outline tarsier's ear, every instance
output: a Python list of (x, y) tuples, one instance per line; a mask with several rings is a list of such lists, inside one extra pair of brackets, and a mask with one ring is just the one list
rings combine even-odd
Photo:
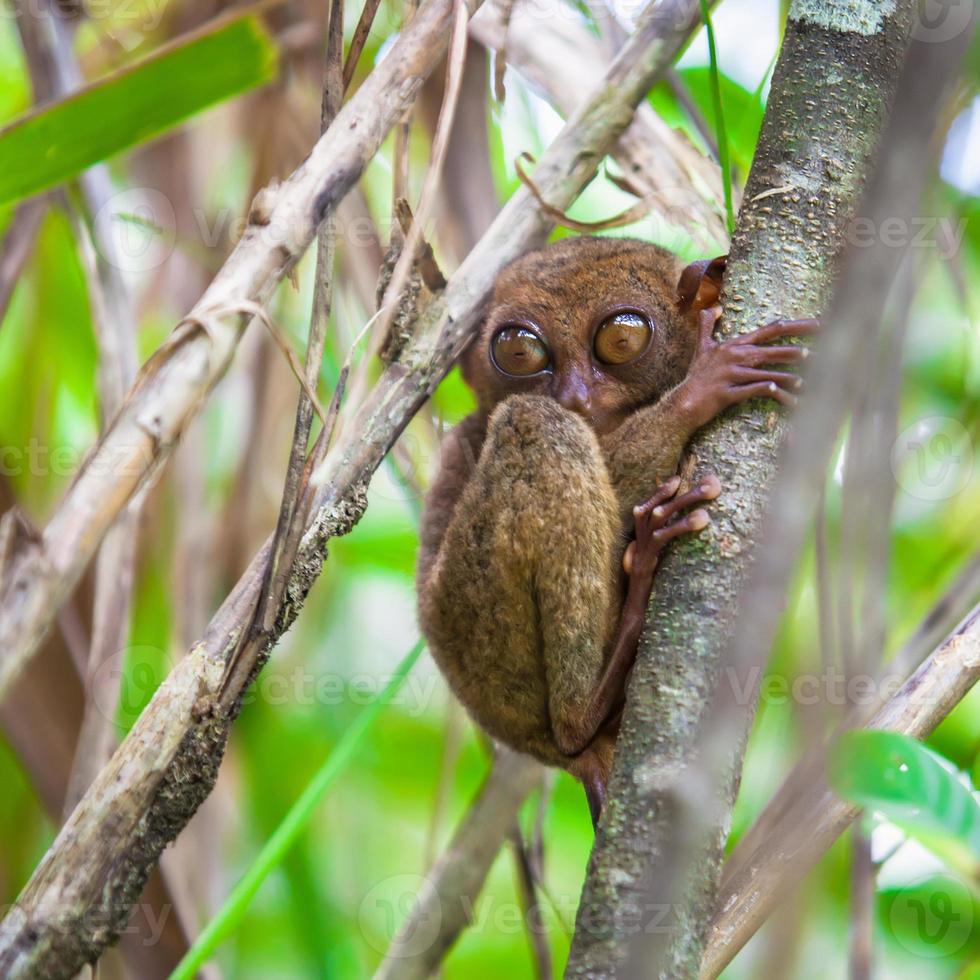
[(685, 268), (680, 277), (677, 288), (678, 300), (678, 308), (681, 312), (696, 311), (707, 308), (717, 303), (727, 262), (727, 254), (708, 260), (702, 260), (692, 263)]

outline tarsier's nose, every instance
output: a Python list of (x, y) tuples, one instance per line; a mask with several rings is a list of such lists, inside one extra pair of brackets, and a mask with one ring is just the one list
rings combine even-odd
[(590, 388), (587, 380), (580, 372), (572, 370), (561, 374), (556, 378), (557, 388), (555, 395), (556, 400), (564, 407), (569, 410), (585, 416), (589, 415), (592, 407), (592, 402)]

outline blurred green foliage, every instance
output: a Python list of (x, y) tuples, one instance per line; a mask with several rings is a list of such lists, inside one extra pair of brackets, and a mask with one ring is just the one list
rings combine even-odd
[[(257, 895), (242, 925), (219, 950), (218, 963), (229, 978), (370, 976), (407, 907), (419, 879), (442, 849), (487, 772), (487, 758), (469, 723), (453, 708), (430, 660), (424, 656), (398, 698), (383, 712), (308, 828)], [(397, 469), (382, 467), (372, 485), (368, 511), (351, 536), (331, 543), (329, 560), (298, 621), (260, 678), (235, 728), (216, 796), (190, 827), (208, 842), (209, 894), (198, 896), (203, 907), (218, 905), (417, 636), (413, 585), (419, 493), (436, 462), (431, 426), (417, 419), (404, 435)], [(901, 438), (892, 453), (897, 485), (887, 597), (890, 652), (908, 636), (976, 548), (980, 490), (975, 458), (980, 422), (976, 289), (980, 274), (980, 197), (936, 177), (924, 205), (923, 215), (965, 222), (963, 246), (947, 256), (934, 239), (913, 252), (922, 280), (912, 308), (903, 379), (900, 433), (924, 425), (923, 456)], [(188, 541), (202, 536), (210, 574), (201, 603), (211, 614), (242, 568), (230, 552), (260, 539), (272, 528), (296, 393), (283, 365), (268, 368), (286, 400), (264, 399), (258, 389), (254, 353), (242, 352), (187, 439), (204, 488), (197, 513), (184, 513), (173, 463), (149, 501), (141, 531), (136, 600), (117, 721), (122, 735), (186, 646), (186, 567), (178, 562)], [(98, 432), (97, 357), (86, 280), (68, 219), (54, 206), (43, 221), (33, 254), (0, 327), (0, 438), (2, 477), (31, 518), (42, 525)], [(874, 823), (875, 855), (881, 859), (875, 941), (880, 976), (890, 979), (980, 976), (980, 908), (968, 882), (888, 822), (887, 812)], [(791, 693), (763, 698), (750, 746), (731, 842), (736, 843), (804, 750), (827, 733), (840, 715), (792, 696), (792, 681), (821, 672), (812, 553), (805, 556), (795, 579), (768, 675)], [(846, 975), (849, 848), (841, 841), (724, 975), (731, 978), (769, 976), (780, 952), (790, 951), (784, 975), (802, 979)], [(255, 132), (259, 102), (253, 95), (186, 122), (181, 134), (195, 149), (183, 181), (200, 214), (245, 214), (265, 133)], [(563, 964), (593, 834), (580, 788), (569, 776), (560, 773), (544, 805), (546, 922), (557, 971)], [(445, 963), (448, 980), (532, 975), (510, 854), (498, 858), (468, 929)], [(5, 902), (14, 898), (57, 829), (13, 745), (0, 740), (0, 874)], [(560, 124), (555, 112), (509, 70), (507, 103), (490, 109), (489, 140), (495, 190), (501, 201), (519, 185), (512, 162), (520, 151), (538, 155)], [(173, 284), (203, 252), (211, 272), (221, 261), (220, 245), (210, 252), (185, 226), (165, 267), (129, 277), (146, 298), (138, 327), (141, 356), (150, 354), (183, 311)], [(738, 180), (747, 175), (764, 109), (765, 89), (747, 90), (737, 62), (743, 37), (716, 18), (723, 103)], [(107, 71), (130, 63), (166, 41), (178, 3), (167, 4), (164, 17), (142, 30), (114, 18), (85, 22), (77, 38), (85, 62)], [(696, 139), (715, 130), (707, 64), (693, 50), (677, 73), (700, 119), (696, 121), (666, 85), (651, 92), (652, 107)], [(980, 768), (980, 692), (974, 691), (939, 728), (928, 745), (976, 780)], [(357, 292), (340, 279), (322, 386), (329, 393), (351, 345), (370, 312)], [(27, 109), (30, 89), (12, 21), (0, 18), (0, 124)], [(286, 283), (273, 301), (276, 317), (298, 347), (306, 335), (312, 274), (309, 255), (298, 270), (298, 292)], [(383, 229), (390, 209), (393, 141), (389, 139), (361, 183), (370, 212)], [(602, 220), (632, 201), (600, 175), (572, 209), (580, 220)], [(452, 425), (474, 404), (457, 369), (431, 400), (434, 424)], [(115, 159), (111, 167), (121, 189), (151, 180), (154, 146)], [(400, 5), (385, 3), (362, 59), (362, 72), (375, 61), (398, 26)], [(684, 231), (645, 221), (616, 233), (651, 238), (692, 258)], [(319, 93), (288, 73), (282, 93), (317, 107)], [(428, 143), (424, 131), (413, 136), (413, 191), (424, 171)], [(830, 476), (827, 507), (832, 539), (840, 516), (840, 479)], [(958, 106), (966, 112), (979, 82), (975, 57)], [(745, 9), (778, 25), (779, 4), (761, 0)], [(251, 487), (253, 510), (232, 504), (243, 480)], [(524, 828), (534, 825), (540, 800), (533, 798), (521, 813)], [(766, 75), (774, 50), (755, 58), (754, 76)], [(359, 11), (347, 5), (348, 39)], [(756, 29), (749, 15), (740, 31)]]
[(70, 179), (90, 165), (157, 136), (204, 109), (272, 79), (277, 67), (277, 51), (256, 16), (236, 17), (220, 29), (210, 30), (198, 37), (183, 38), (169, 48), (122, 70), (117, 74), (10, 124), (0, 134), (0, 154), (5, 162), (0, 174), (0, 204), (7, 204), (32, 195)]

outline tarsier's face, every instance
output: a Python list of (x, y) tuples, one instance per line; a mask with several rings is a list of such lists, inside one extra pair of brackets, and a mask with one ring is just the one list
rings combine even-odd
[(671, 254), (647, 243), (627, 239), (570, 238), (518, 259), (500, 274), (480, 333), (464, 357), (464, 374), (486, 410), (513, 393), (538, 394), (553, 397), (569, 410), (579, 413), (600, 435), (614, 430), (636, 407), (654, 401), (683, 379), (693, 356), (696, 333), (688, 318), (676, 309), (677, 261)]

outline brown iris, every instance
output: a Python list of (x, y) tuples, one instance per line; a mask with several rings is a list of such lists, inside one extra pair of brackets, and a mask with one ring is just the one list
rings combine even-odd
[(547, 347), (539, 337), (531, 330), (520, 326), (510, 326), (502, 329), (494, 336), (491, 346), (492, 358), (499, 370), (508, 375), (519, 376), (528, 376), (541, 372), (549, 365), (549, 357)]
[(620, 311), (608, 317), (600, 326), (595, 336), (594, 347), (597, 358), (603, 363), (615, 365), (624, 364), (632, 361), (645, 351), (652, 335), (652, 328), (649, 320), (641, 313), (634, 311)]

